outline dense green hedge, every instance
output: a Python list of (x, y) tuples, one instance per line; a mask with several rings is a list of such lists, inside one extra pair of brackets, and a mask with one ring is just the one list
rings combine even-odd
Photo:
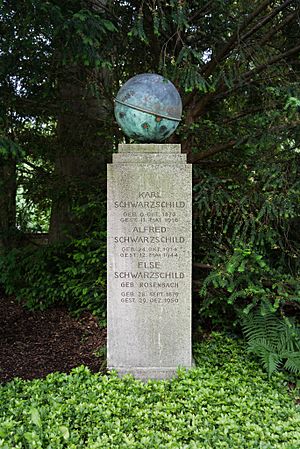
[(106, 232), (100, 231), (95, 231), (80, 239), (74, 239), (68, 243), (38, 247), (29, 246), (14, 249), (0, 256), (0, 283), (6, 294), (15, 295), (17, 299), (24, 302), (30, 310), (43, 309), (58, 303), (66, 305), (70, 310), (79, 315), (83, 310), (88, 310), (98, 317), (104, 324), (106, 315)]
[(17, 379), (0, 388), (0, 448), (5, 449), (59, 449), (63, 448), (72, 449), (84, 448), (93, 449), (153, 449), (157, 448), (182, 449), (255, 449), (298, 449), (300, 436), (300, 416), (299, 409), (287, 391), (283, 374), (278, 373), (269, 381), (256, 363), (244, 358), (242, 348), (234, 341), (221, 335), (216, 336), (194, 348), (197, 367), (187, 372), (182, 369), (178, 371), (178, 377), (170, 381), (151, 381), (143, 383), (129, 376), (121, 380), (113, 373), (109, 375), (91, 374), (85, 366), (74, 369), (70, 375), (54, 373), (45, 379), (28, 382)]

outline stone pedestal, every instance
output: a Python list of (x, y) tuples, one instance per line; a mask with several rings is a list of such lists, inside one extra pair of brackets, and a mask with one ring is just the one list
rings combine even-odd
[(143, 379), (153, 378), (157, 379), (173, 377), (178, 366), (188, 367), (192, 366), (191, 341), (191, 274), (192, 240), (192, 167), (186, 163), (186, 155), (181, 154), (180, 145), (160, 144), (119, 144), (119, 153), (113, 155), (113, 163), (108, 165), (108, 241), (107, 260), (108, 282), (108, 368), (117, 370), (119, 374), (132, 373), (135, 377)]

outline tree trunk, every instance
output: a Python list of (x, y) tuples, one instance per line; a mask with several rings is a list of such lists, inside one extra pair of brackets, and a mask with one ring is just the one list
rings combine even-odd
[(14, 241), (16, 221), (16, 164), (14, 160), (8, 160), (0, 159), (0, 251), (4, 249), (9, 249), (14, 246)]
[[(104, 139), (102, 135), (107, 135), (107, 131), (103, 132), (106, 126), (111, 126), (111, 104), (103, 97), (97, 98), (88, 92), (88, 85), (85, 70), (77, 67), (72, 67), (65, 71), (64, 76), (60, 82), (61, 111), (58, 117), (57, 136), (57, 152), (55, 160), (54, 179), (54, 186), (52, 198), (52, 207), (49, 234), (49, 241), (52, 243), (67, 240), (77, 236), (79, 227), (78, 218), (74, 216), (74, 206), (80, 206), (86, 202), (89, 191), (89, 185), (99, 181), (99, 173), (106, 177), (106, 164), (112, 150), (112, 144)], [(104, 73), (99, 73), (99, 83), (103, 83), (103, 79)], [(104, 185), (99, 185), (99, 189)]]

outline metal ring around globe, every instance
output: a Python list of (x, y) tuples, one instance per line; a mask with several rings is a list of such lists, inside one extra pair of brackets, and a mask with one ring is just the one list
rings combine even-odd
[(154, 113), (154, 112), (147, 109), (136, 106), (125, 102), (123, 102), (117, 99), (114, 100), (114, 101), (124, 106), (131, 107), (129, 108), (135, 109), (142, 112), (148, 113), (155, 116), (159, 116), (159, 117), (174, 121), (180, 122), (181, 120), (181, 119), (173, 117), (159, 113)]

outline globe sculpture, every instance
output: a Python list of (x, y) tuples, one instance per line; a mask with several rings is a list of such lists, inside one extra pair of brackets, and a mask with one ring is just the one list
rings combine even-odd
[(174, 85), (167, 79), (157, 74), (146, 73), (137, 75), (130, 79), (122, 86), (117, 95), (115, 101), (115, 117), (120, 127), (127, 136), (138, 142), (160, 142), (168, 138), (176, 129), (181, 119), (182, 109), (182, 104), (180, 96)]

